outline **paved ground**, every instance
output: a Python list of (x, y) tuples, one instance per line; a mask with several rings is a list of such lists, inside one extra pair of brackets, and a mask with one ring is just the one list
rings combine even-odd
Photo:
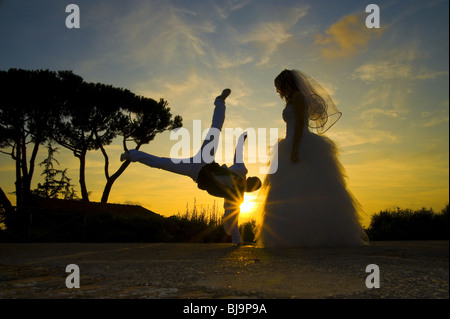
[[(229, 244), (188, 244), (112, 243), (104, 244), (84, 243), (0, 244), (0, 299), (16, 298), (23, 299), (35, 298), (52, 299), (85, 298), (91, 299), (110, 298), (307, 298), (426, 298), (449, 299), (449, 241), (401, 242), (373, 242), (370, 246), (354, 248), (324, 249), (270, 249), (258, 248), (250, 245), (237, 247)], [(80, 272), (80, 288), (66, 288), (66, 267), (69, 263), (78, 265)], [(380, 288), (366, 288), (366, 277), (375, 273), (365, 271), (368, 264), (376, 264), (379, 268)]]

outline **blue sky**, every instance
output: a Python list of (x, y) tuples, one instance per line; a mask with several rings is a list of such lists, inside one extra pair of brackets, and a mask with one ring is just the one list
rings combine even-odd
[[(202, 120), (205, 129), (209, 125), (212, 112), (212, 101), (225, 86), (234, 90), (229, 99), (225, 127), (279, 128), (280, 138), (284, 133), (284, 124), (281, 118), (283, 103), (275, 93), (273, 78), (285, 68), (296, 68), (308, 73), (326, 88), (343, 114), (341, 120), (326, 134), (339, 145), (342, 163), (347, 170), (349, 187), (359, 200), (368, 215), (383, 209), (396, 207), (411, 208), (432, 207), (439, 211), (449, 201), (449, 115), (449, 4), (447, 0), (439, 1), (374, 1), (380, 8), (381, 29), (369, 29), (365, 27), (366, 7), (371, 2), (346, 0), (342, 1), (146, 1), (142, 0), (120, 1), (111, 0), (85, 1), (40, 1), (2, 0), (0, 4), (0, 69), (18, 68), (31, 69), (72, 70), (89, 82), (99, 82), (129, 89), (135, 93), (156, 99), (163, 98), (168, 101), (173, 113), (183, 117), (185, 127), (191, 131), (193, 120)], [(213, 199), (200, 191), (187, 178), (136, 165), (128, 168), (115, 184), (110, 197), (112, 202), (140, 204), (159, 213), (168, 215), (184, 211), (187, 203), (192, 206), (194, 196), (200, 203), (212, 205)], [(88, 154), (87, 182), (93, 200), (99, 200), (104, 183), (101, 153)], [(12, 160), (0, 153), (1, 187), (8, 192), (13, 190), (14, 169)], [(174, 143), (165, 132), (141, 149), (148, 152), (168, 156)], [(66, 7), (71, 2), (80, 7), (80, 29), (69, 29), (65, 27)], [(61, 165), (69, 168), (69, 176), (77, 181), (77, 160), (61, 149), (60, 156)], [(120, 142), (109, 146), (110, 154), (120, 155)], [(258, 175), (258, 165), (250, 164), (250, 174)]]

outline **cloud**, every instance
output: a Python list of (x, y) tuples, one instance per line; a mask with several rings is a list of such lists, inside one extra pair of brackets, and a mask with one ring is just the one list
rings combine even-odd
[(207, 56), (211, 46), (205, 37), (216, 32), (216, 27), (210, 18), (201, 16), (195, 11), (177, 7), (167, 2), (155, 2), (147, 1), (137, 3), (133, 2), (116, 7), (98, 3), (93, 4), (93, 8), (87, 14), (86, 22), (90, 27), (91, 32), (95, 35), (96, 41), (94, 47), (95, 56), (90, 56), (84, 64), (95, 67), (107, 62), (113, 65), (128, 65), (128, 68), (140, 68), (155, 65), (156, 60), (158, 67), (177, 66), (183, 67), (187, 61), (199, 60)]
[(411, 66), (403, 64), (397, 63), (393, 63), (389, 61), (384, 61), (377, 63), (370, 63), (363, 65), (359, 67), (355, 70), (354, 78), (358, 78), (364, 81), (369, 82), (379, 80), (383, 80), (397, 78), (406, 78), (411, 76)]
[[(83, 61), (82, 69), (86, 71), (92, 69), (105, 68), (127, 64), (129, 73), (131, 69), (140, 70), (152, 66), (152, 72), (175, 68), (184, 69), (205, 67), (223, 70), (255, 63), (259, 66), (268, 64), (281, 45), (293, 38), (292, 27), (307, 14), (308, 7), (292, 8), (280, 8), (278, 16), (263, 14), (252, 6), (251, 11), (243, 13), (244, 17), (252, 15), (245, 23), (235, 22), (229, 18), (232, 13), (245, 10), (249, 2), (229, 0), (219, 5), (212, 4), (212, 7), (191, 5), (188, 9), (166, 2), (138, 2), (123, 7), (112, 9), (96, 3), (87, 18), (96, 38), (94, 52)], [(96, 25), (95, 21), (113, 21), (107, 26), (104, 22)], [(211, 14), (211, 9), (216, 10)]]
[[(364, 95), (359, 106), (360, 111), (360, 118), (365, 121), (363, 122), (371, 127), (378, 125), (379, 117), (389, 118), (404, 119), (406, 114), (410, 112), (415, 104), (412, 98), (414, 94), (414, 86), (417, 81), (427, 81), (442, 76), (448, 75), (448, 71), (434, 71), (424, 64), (429, 57), (429, 53), (425, 50), (419, 49), (413, 44), (409, 44), (401, 47), (381, 52), (372, 60), (355, 68), (350, 77), (352, 79), (360, 80), (372, 86)], [(437, 121), (427, 121), (428, 125), (437, 125)]]
[(426, 58), (429, 58), (429, 53), (422, 49), (418, 49), (415, 44), (410, 44), (403, 47), (381, 52), (374, 61), (366, 63), (356, 68), (351, 77), (354, 79), (360, 79), (366, 82), (372, 82), (389, 80), (394, 79), (421, 80), (427, 80), (436, 78), (436, 77), (448, 75), (448, 71), (437, 71), (431, 70), (427, 67), (418, 65), (420, 61)]
[(248, 5), (251, 1), (245, 0), (246, 1), (240, 0), (228, 0), (224, 2), (222, 7), (218, 6), (214, 6), (217, 13), (222, 19), (226, 19), (235, 11), (237, 11)]
[(352, 76), (355, 79), (360, 79), (366, 82), (385, 81), (383, 80), (398, 79), (421, 80), (427, 80), (436, 78), (436, 77), (448, 75), (448, 71), (433, 71), (426, 68), (423, 68), (419, 70), (415, 70), (413, 65), (409, 63), (405, 63), (388, 61), (382, 61), (375, 63), (369, 63), (362, 65), (356, 69)]
[(233, 54), (226, 54), (221, 52), (221, 53), (214, 52), (213, 55), (215, 63), (215, 66), (220, 69), (226, 69), (243, 65), (245, 65), (254, 61), (254, 57), (250, 55), (248, 55), (244, 53), (237, 52)]
[(215, 26), (210, 21), (202, 19), (198, 19), (196, 13), (191, 11), (181, 10), (170, 5), (158, 7), (149, 5), (141, 8), (140, 13), (131, 15), (123, 22), (123, 26), (121, 27), (123, 39), (128, 43), (132, 49), (130, 53), (134, 58), (141, 62), (149, 61), (153, 57), (161, 58), (164, 63), (169, 64), (175, 61), (181, 56), (189, 58), (194, 58), (205, 55), (208, 49), (208, 44), (203, 39), (203, 35), (210, 34), (215, 32)]
[(433, 79), (440, 76), (448, 76), (448, 71), (435, 71), (424, 68), (423, 68), (417, 72), (415, 76), (416, 79), (423, 80)]
[(410, 111), (408, 110), (403, 108), (392, 106), (394, 107), (384, 109), (382, 108), (373, 108), (365, 111), (361, 113), (361, 117), (367, 124), (370, 127), (376, 126), (377, 123), (376, 118), (380, 116), (391, 118), (400, 118), (400, 119)]
[(424, 127), (434, 127), (443, 123), (449, 123), (449, 119), (448, 115), (445, 117), (434, 117), (429, 119), (421, 125)]
[(329, 29), (325, 31), (325, 34), (318, 34), (315, 38), (315, 44), (322, 46), (322, 56), (325, 58), (335, 58), (348, 57), (357, 54), (366, 48), (371, 40), (376, 36), (378, 36), (383, 32), (383, 28), (377, 29), (368, 29), (365, 25), (365, 16), (361, 14), (356, 15), (347, 15), (337, 22), (331, 25)]
[(282, 43), (286, 42), (286, 41), (293, 36), (288, 31), (286, 26), (279, 22), (272, 23), (263, 23), (253, 30), (245, 37), (242, 39), (242, 43), (253, 43), (260, 47), (260, 52), (264, 52), (258, 64), (262, 65), (268, 63), (272, 55)]
[(402, 85), (396, 85), (392, 83), (385, 83), (385, 84), (377, 86), (371, 89), (364, 94), (358, 107), (359, 111), (359, 118), (363, 126), (367, 128), (373, 128), (383, 124), (385, 122), (380, 120), (380, 117), (400, 120), (404, 120), (407, 114), (411, 111), (408, 105), (409, 101), (408, 99), (410, 92)]
[(425, 127), (434, 127), (439, 125), (443, 123), (448, 123), (449, 121), (448, 109), (449, 105), (449, 101), (447, 100), (440, 104), (440, 107), (442, 107), (441, 111), (436, 112), (429, 112), (427, 111), (420, 114), (421, 115), (420, 126)]
[(355, 146), (359, 146), (367, 144), (371, 144), (386, 143), (391, 144), (398, 143), (401, 138), (397, 135), (385, 130), (361, 129), (356, 130), (352, 129), (350, 130), (337, 130), (331, 131), (326, 135), (328, 136), (337, 142), (340, 148), (346, 148)]
[(198, 119), (202, 120), (202, 124), (206, 129), (210, 122), (213, 109), (213, 100), (217, 97), (226, 86), (232, 88), (232, 95), (227, 100), (227, 104), (230, 108), (227, 111), (226, 126), (242, 126), (246, 125), (245, 118), (241, 116), (241, 111), (249, 108), (249, 102), (254, 93), (245, 80), (237, 76), (232, 72), (210, 72), (198, 70), (193, 70), (188, 73), (180, 73), (178, 79), (174, 80), (173, 75), (169, 74), (155, 79), (155, 78), (137, 84), (139, 93), (144, 96), (163, 97), (168, 101), (173, 113), (183, 116), (183, 125), (188, 128), (192, 125), (192, 119)]
[(286, 42), (294, 36), (290, 31), (290, 30), (298, 21), (306, 15), (308, 11), (308, 7), (304, 7), (300, 8), (294, 8), (290, 10), (290, 12), (285, 15), (282, 20), (277, 21), (261, 22), (253, 27), (250, 31), (239, 36), (238, 35), (237, 41), (239, 45), (252, 44), (258, 49), (257, 53), (259, 56), (259, 60), (258, 65), (264, 65), (270, 62), (272, 56), (282, 44)]

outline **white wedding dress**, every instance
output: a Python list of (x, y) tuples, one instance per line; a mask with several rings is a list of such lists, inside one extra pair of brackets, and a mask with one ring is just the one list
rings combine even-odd
[(310, 132), (306, 122), (302, 134), (298, 156), (300, 162), (292, 163), (291, 158), (291, 153), (294, 134), (295, 121), (293, 105), (288, 104), (283, 111), (283, 118), (286, 123), (286, 138), (279, 141), (277, 150), (271, 160), (271, 165), (278, 165), (276, 172), (266, 177), (265, 186), (266, 198), (261, 212), (262, 218), (257, 238), (258, 242), (265, 247), (334, 247), (357, 246), (367, 244), (368, 239), (359, 222), (359, 215), (362, 211), (359, 204), (347, 188), (345, 178), (345, 172), (337, 157), (337, 150), (335, 144), (327, 137)]

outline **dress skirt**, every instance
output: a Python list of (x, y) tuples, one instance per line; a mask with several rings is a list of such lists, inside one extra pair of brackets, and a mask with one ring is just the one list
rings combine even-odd
[(358, 202), (347, 188), (345, 171), (338, 159), (338, 153), (335, 143), (325, 136), (315, 134), (304, 128), (298, 154), (299, 162), (293, 163), (291, 159), (292, 139), (281, 139), (271, 159), (271, 165), (277, 165), (275, 173), (267, 175), (264, 185), (263, 192), (266, 196), (261, 212), (262, 216), (260, 227), (257, 236), (258, 243), (266, 247), (336, 247), (367, 245), (368, 239), (360, 223), (360, 216), (362, 210)]

